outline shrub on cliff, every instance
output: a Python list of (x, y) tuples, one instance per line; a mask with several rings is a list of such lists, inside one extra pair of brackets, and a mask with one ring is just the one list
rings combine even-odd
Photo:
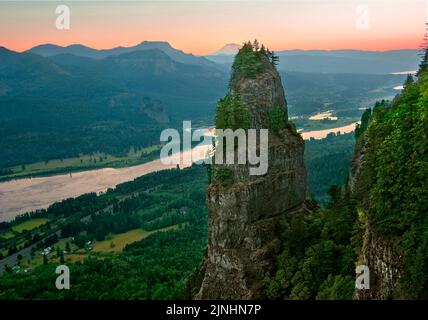
[(277, 105), (272, 105), (268, 110), (268, 123), (269, 129), (276, 131), (276, 132), (280, 130), (285, 128), (287, 122), (286, 117), (286, 113)]
[[(355, 131), (355, 138), (357, 139), (367, 130), (369, 123), (371, 119), (372, 113), (371, 108), (369, 108), (364, 111), (364, 112), (361, 119), (361, 124), (357, 124)], [(378, 105), (381, 103), (377, 102), (376, 105)]]
[(230, 129), (234, 130), (239, 129), (249, 129), (251, 125), (250, 116), (249, 112), (245, 106), (239, 95), (228, 93), (224, 98), (219, 101), (216, 112), (216, 129)]
[(227, 168), (222, 167), (215, 169), (214, 179), (224, 187), (226, 188), (232, 186), (234, 182), (233, 178), (233, 174), (231, 170)]

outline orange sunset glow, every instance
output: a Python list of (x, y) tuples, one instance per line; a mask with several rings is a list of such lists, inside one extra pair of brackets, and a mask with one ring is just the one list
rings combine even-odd
[(275, 50), (298, 49), (341, 49), (382, 50), (417, 48), (421, 43), (425, 30), (427, 3), (423, 0), (369, 0), (365, 2), (369, 11), (369, 27), (361, 29), (356, 26), (360, 15), (358, 9), (362, 2), (354, 0), (344, 0), (310, 1), (306, 0), (242, 1), (147, 1), (119, 2), (109, 1), (87, 2), (65, 2), (71, 9), (71, 30), (56, 30), (55, 25), (55, 9), (58, 3), (49, 1), (24, 3), (16, 2), (0, 2), (0, 45), (16, 51), (24, 51), (36, 45), (47, 43), (66, 45), (78, 43), (99, 49), (120, 46), (131, 46), (145, 40), (160, 40), (169, 42), (175, 47), (199, 55), (209, 54), (227, 43), (241, 43), (249, 39), (259, 39)]

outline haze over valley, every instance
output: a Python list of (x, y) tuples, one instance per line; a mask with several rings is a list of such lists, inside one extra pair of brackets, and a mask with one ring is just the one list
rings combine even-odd
[[(0, 168), (4, 174), (10, 172), (11, 168), (25, 164), (68, 158), (99, 152), (116, 156), (125, 156), (131, 147), (142, 148), (158, 143), (159, 132), (166, 127), (181, 127), (181, 120), (192, 120), (197, 126), (206, 127), (211, 126), (216, 103), (226, 90), (229, 67), (208, 60), (213, 56), (201, 57), (192, 55), (173, 48), (166, 42), (145, 42), (129, 48), (119, 47), (108, 50), (98, 50), (79, 45), (64, 47), (49, 45), (40, 45), (22, 54), (0, 47), (0, 69), (3, 75), (0, 81), (0, 119), (2, 139), (0, 145), (3, 151), (0, 157)], [(397, 91), (392, 88), (403, 84), (406, 75), (389, 73), (416, 69), (418, 61), (416, 51), (405, 50), (395, 52), (379, 53), (346, 51), (334, 52), (318, 51), (310, 54), (294, 51), (280, 54), (280, 71), (288, 99), (291, 117), (295, 117), (298, 128), (311, 131), (318, 129), (340, 127), (358, 121), (362, 110), (377, 100), (393, 98)], [(331, 109), (338, 119), (338, 123), (308, 123), (307, 118), (314, 114)], [(376, 64), (379, 59), (390, 65), (384, 69), (384, 74), (374, 74), (371, 65)], [(358, 75), (343, 67), (340, 59), (360, 59), (359, 65), (354, 61), (348, 61), (343, 65), (352, 66), (358, 65)], [(293, 56), (303, 61), (306, 69), (291, 68)], [(326, 71), (326, 57), (334, 67)], [(232, 61), (233, 55), (222, 55)], [(322, 60), (312, 61), (314, 57)]]
[[(56, 178), (46, 177), (43, 191), (30, 187), (33, 183), (15, 182), (0, 184), (1, 220), (10, 219), (19, 214), (39, 208), (44, 208), (56, 201), (90, 192), (98, 192), (138, 176), (140, 163), (154, 160), (159, 152), (159, 138), (161, 130), (170, 127), (180, 128), (182, 120), (192, 120), (196, 127), (211, 127), (216, 104), (225, 91), (233, 54), (241, 46), (232, 44), (207, 57), (195, 56), (174, 48), (169, 43), (144, 41), (135, 46), (98, 50), (81, 45), (63, 47), (54, 45), (39, 45), (22, 53), (0, 48), (0, 69), (3, 75), (0, 81), (0, 119), (2, 135), (1, 141), (0, 172), (5, 179), (62, 173), (70, 191), (61, 193), (53, 182)], [(404, 82), (406, 74), (392, 71), (416, 69), (418, 61), (417, 51), (407, 50), (380, 53), (357, 51), (294, 51), (279, 51), (280, 63), (278, 67), (286, 91), (290, 116), (305, 139), (324, 139), (329, 134), (352, 132), (364, 109), (371, 106), (376, 100), (393, 99), (398, 91), (393, 89)], [(128, 176), (126, 168), (115, 172), (115, 177), (123, 170), (123, 177), (114, 184), (102, 171), (93, 171), (102, 179), (102, 186), (89, 188), (87, 184), (76, 184), (78, 175), (71, 179), (71, 172), (107, 167), (118, 167), (136, 165), (134, 175)], [(12, 204), (11, 199), (17, 199), (22, 192), (19, 188), (12, 192), (12, 184), (25, 186), (27, 205)], [(41, 192), (52, 195), (47, 202), (36, 200)], [(327, 111), (331, 117), (317, 119), (316, 115)]]

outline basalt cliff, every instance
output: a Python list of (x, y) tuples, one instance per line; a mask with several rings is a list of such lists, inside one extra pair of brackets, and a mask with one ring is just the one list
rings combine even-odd
[[(191, 293), (195, 299), (256, 299), (265, 298), (264, 278), (275, 269), (275, 259), (281, 249), (281, 235), (287, 218), (294, 215), (306, 214), (306, 173), (304, 163), (304, 141), (287, 120), (287, 105), (280, 77), (269, 54), (244, 45), (236, 57), (233, 67), (229, 93), (220, 103), (217, 112), (216, 124), (217, 128), (269, 129), (268, 138), (268, 169), (265, 175), (250, 175), (250, 164), (213, 164), (211, 168), (211, 178), (206, 193), (206, 203), (209, 213), (208, 245), (205, 258), (198, 273), (194, 275), (191, 281)], [(260, 153), (260, 140), (256, 148)], [(218, 156), (218, 149), (214, 157)]]

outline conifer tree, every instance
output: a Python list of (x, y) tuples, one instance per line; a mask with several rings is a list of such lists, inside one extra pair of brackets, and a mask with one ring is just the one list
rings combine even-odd
[(414, 84), (414, 80), (412, 75), (410, 74), (408, 74), (407, 78), (404, 85), (404, 89), (405, 88), (411, 87)]
[(276, 53), (272, 52), (271, 55), (271, 63), (276, 66), (277, 64), (278, 66), (279, 61), (279, 57), (274, 54)]
[(259, 51), (259, 41), (258, 43), (257, 39), (255, 39), (253, 45), (254, 51), (257, 52)]
[(428, 59), (428, 22), (426, 25), (426, 31), (423, 42), (421, 48), (423, 51), (421, 55), (422, 59), (420, 64), (419, 66), (419, 70), (417, 74), (419, 77), (419, 74), (423, 71), (427, 69)]

